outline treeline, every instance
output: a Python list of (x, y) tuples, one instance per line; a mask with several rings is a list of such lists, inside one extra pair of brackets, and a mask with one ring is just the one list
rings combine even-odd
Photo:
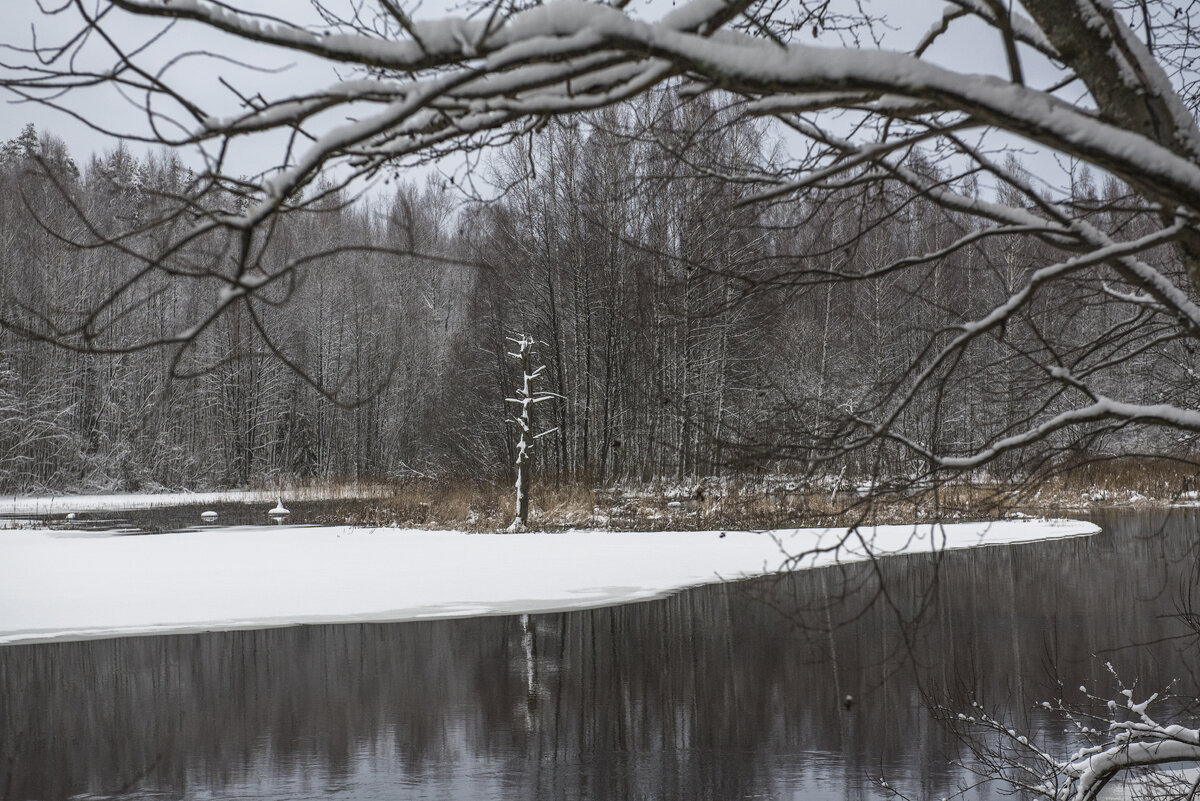
[[(272, 295), (265, 315), (236, 304), (211, 321), (189, 349), (158, 345), (195, 329), (221, 299), (222, 285), (194, 279), (220, 276), (225, 253), (201, 248), (171, 263), (171, 272), (106, 306), (102, 303), (147, 265), (143, 259), (193, 223), (187, 212), (197, 180), (178, 160), (157, 153), (138, 159), (124, 145), (75, 167), (53, 135), (27, 130), (7, 148), (0, 176), (0, 223), (5, 304), (24, 330), (0, 332), (0, 486), (7, 490), (237, 486), (283, 478), (383, 478), (401, 476), (432, 447), (450, 340), (462, 329), (461, 307), (470, 276), (460, 270), (440, 270), (393, 254), (411, 248), (407, 232), (419, 229), (424, 249), (442, 251), (451, 210), (446, 193), (405, 188), (392, 199), (395, 208), (348, 206), (336, 198), (281, 221), (261, 255), (262, 269), (275, 272), (303, 254), (326, 253), (294, 271), (294, 279)], [(392, 254), (364, 252), (363, 243), (392, 248)], [(48, 338), (67, 341), (78, 349), (55, 347)], [(207, 198), (207, 203), (238, 203), (236, 198)]]
[[(496, 152), (475, 173), (493, 189), (473, 201), (439, 178), (354, 202), (330, 186), (317, 187), (304, 210), (284, 216), (255, 246), (263, 276), (279, 275), (253, 304), (236, 303), (210, 323), (205, 313), (221, 300), (221, 248), (195, 247), (156, 284), (107, 306), (101, 303), (192, 223), (187, 210), (246, 202), (207, 187), (170, 155), (136, 156), (124, 145), (77, 166), (54, 136), (29, 129), (4, 147), (0, 172), (0, 226), (3, 292), (26, 330), (0, 332), (0, 486), (5, 490), (219, 486), (302, 478), (504, 477), (512, 463), (513, 433), (506, 402), (518, 379), (507, 336), (532, 333), (546, 369), (541, 386), (563, 398), (540, 406), (536, 472), (544, 479), (596, 482), (673, 479), (749, 470), (856, 475), (918, 475), (921, 461), (895, 443), (845, 451), (945, 339), (1025, 285), (1033, 271), (1062, 257), (1047, 244), (1016, 232), (968, 239), (979, 223), (909, 193), (851, 181), (751, 203), (760, 187), (738, 176), (779, 171), (779, 133), (708, 98), (682, 100), (671, 90), (584, 118), (552, 123)], [(903, 429), (950, 451), (969, 450), (1071, 402), (1042, 381), (1047, 354), (1087, 368), (1098, 385), (1117, 380), (1125, 397), (1189, 403), (1191, 353), (1119, 300), (1119, 277), (1074, 275), (1044, 288), (1026, 311), (974, 345), (898, 417)], [(1079, 174), (1070, 201), (1106, 229), (1134, 237), (1147, 212), (1118, 185)], [(1050, 437), (1040, 454), (1173, 446), (1138, 431)], [(88, 352), (165, 341), (200, 329), (193, 345)], [(1021, 203), (967, 177), (958, 190)], [(990, 464), (993, 474), (1014, 475), (1026, 465), (1013, 455)], [(940, 167), (916, 152), (908, 165), (936, 178)], [(1166, 251), (1142, 254), (1168, 272), (1178, 268)], [(83, 349), (65, 350), (21, 333), (70, 340)]]

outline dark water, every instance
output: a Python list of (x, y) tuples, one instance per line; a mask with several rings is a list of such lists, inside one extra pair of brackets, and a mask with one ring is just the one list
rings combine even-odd
[[(371, 502), (359, 500), (318, 500), (308, 501), (288, 499), (285, 503), (289, 515), (275, 518), (267, 513), (276, 505), (276, 501), (252, 503), (239, 502), (156, 507), (124, 510), (80, 511), (69, 517), (63, 513), (48, 515), (0, 514), (0, 518), (33, 523), (42, 528), (102, 532), (117, 536), (196, 530), (208, 527), (263, 525), (282, 523), (293, 525), (342, 523), (361, 514)], [(207, 511), (215, 511), (218, 516), (215, 521), (205, 522), (200, 515)]]
[(1196, 583), (1200, 519), (1195, 511), (1103, 515), (1105, 533), (1091, 538), (888, 560), (877, 571), (861, 566), (702, 588), (662, 601), (575, 613), (394, 624), (348, 625), (0, 647), (0, 792), (5, 799), (130, 798), (543, 799), (871, 799), (888, 797), (870, 782), (881, 775), (916, 799), (946, 796), (963, 777), (947, 760), (965, 754), (959, 741), (936, 723), (926, 708), (931, 699), (961, 706), (972, 696), (1059, 742), (1067, 734), (1027, 711), (1036, 700), (1078, 697), (1078, 684), (1109, 694), (1114, 686), (1104, 662), (1141, 689), (1167, 687), (1186, 701), (1198, 695), (1197, 651), (1176, 614), (1200, 598)]

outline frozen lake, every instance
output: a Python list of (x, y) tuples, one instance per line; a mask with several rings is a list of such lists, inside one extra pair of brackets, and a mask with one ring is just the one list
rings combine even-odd
[[(1162, 513), (1111, 513), (1096, 519), (1106, 530), (1092, 537), (893, 558), (878, 567), (899, 608), (864, 604), (877, 585), (872, 566), (860, 564), (694, 589), (658, 601), (574, 612), (411, 622), (329, 625), (0, 647), (0, 786), (4, 799), (132, 798), (403, 799), (869, 799), (889, 797), (870, 782), (881, 775), (916, 798), (945, 796), (960, 777), (946, 765), (959, 745), (931, 721), (921, 697), (960, 698), (973, 690), (984, 702), (1020, 710), (1059, 694), (1053, 670), (1064, 686), (1112, 689), (1102, 663), (1109, 659), (1126, 681), (1151, 690), (1177, 679), (1173, 693), (1196, 696), (1193, 654), (1165, 637), (1184, 630), (1172, 617), (1194, 584), (1200, 521), (1194, 509)], [(825, 597), (848, 595), (826, 615)], [(831, 621), (844, 623), (832, 637), (819, 630)]]

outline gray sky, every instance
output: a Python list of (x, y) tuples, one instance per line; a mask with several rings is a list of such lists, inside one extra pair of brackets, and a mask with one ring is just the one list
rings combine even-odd
[[(250, 52), (224, 35), (192, 23), (178, 23), (144, 53), (138, 63), (158, 70), (174, 59), (182, 59), (168, 69), (171, 83), (212, 113), (234, 114), (241, 104), (237, 97), (217, 79), (223, 79), (243, 91), (257, 91), (268, 97), (284, 95), (337, 81), (335, 70), (315, 59), (261, 45)], [(26, 123), (32, 122), (41, 130), (48, 130), (63, 138), (76, 158), (112, 147), (116, 140), (90, 128), (70, 115), (37, 103), (15, 102), (10, 94), (0, 121), (0, 139), (15, 136)], [(75, 92), (61, 102), (75, 112), (105, 128), (137, 135), (147, 135), (151, 130), (145, 115), (136, 105), (137, 98), (125, 98), (107, 87)], [(73, 12), (44, 17), (33, 2), (24, 2), (11, 9), (2, 36), (5, 42), (28, 46), (35, 28), (38, 43), (61, 43), (79, 29), (80, 19)], [(231, 162), (237, 172), (253, 173), (278, 161), (282, 140), (278, 137), (258, 137), (256, 142), (245, 141)], [(106, 28), (122, 45), (133, 46), (146, 41), (167, 27), (163, 22), (138, 18), (114, 11)], [(103, 69), (113, 64), (112, 51), (93, 36), (78, 62), (88, 69)], [(281, 4), (260, 0), (240, 4), (251, 9), (268, 9)], [(308, 3), (288, 3), (297, 10), (312, 13)], [(269, 70), (263, 73), (236, 64), (237, 60)], [(188, 163), (200, 163), (197, 154), (186, 154)], [(215, 60), (205, 53), (214, 53), (228, 60)], [(134, 144), (135, 151), (145, 149), (145, 145)]]
[[(212, 114), (227, 115), (238, 112), (241, 103), (219, 78), (245, 91), (275, 98), (331, 83), (338, 77), (334, 69), (316, 59), (262, 45), (251, 49), (201, 25), (180, 22), (143, 54), (140, 64), (157, 69), (174, 59), (181, 59), (170, 68), (171, 82)], [(77, 160), (114, 146), (114, 139), (92, 130), (68, 115), (36, 103), (9, 103), (0, 116), (0, 140), (15, 136), (28, 121), (63, 138)], [(960, 20), (950, 36), (930, 50), (926, 58), (958, 70), (996, 73), (1005, 62), (999, 38), (981, 24)], [(80, 115), (124, 132), (146, 134), (150, 130), (145, 117), (131, 100), (106, 87), (72, 94), (65, 102)], [(27, 46), (35, 26), (39, 43), (62, 41), (79, 28), (79, 19), (73, 12), (45, 18), (31, 1), (11, 3), (0, 41)], [(891, 29), (886, 32), (885, 47), (907, 50), (940, 15), (943, 3), (879, 0), (868, 6), (875, 13), (886, 14)], [(239, 138), (229, 161), (230, 171), (251, 175), (279, 164), (285, 139), (280, 134)], [(165, 27), (165, 23), (113, 12), (106, 29), (127, 47), (144, 42)], [(242, 0), (235, 5), (248, 10), (279, 13), (284, 6), (292, 20), (309, 24), (318, 22), (310, 5), (296, 0)], [(1044, 59), (1026, 50), (1026, 76), (1033, 85), (1052, 81), (1053, 70)], [(111, 52), (98, 41), (90, 43), (80, 63), (96, 70), (112, 65)], [(636, 5), (640, 14), (652, 17), (668, 6), (664, 0), (651, 0)], [(424, 6), (421, 17), (444, 16), (447, 0)], [(180, 153), (186, 163), (196, 167), (202, 162), (198, 153)], [(271, 71), (257, 72), (238, 65), (236, 59)], [(134, 152), (143, 152), (146, 146), (135, 143)], [(344, 117), (328, 119), (329, 125), (343, 121)], [(216, 54), (230, 60), (217, 60), (206, 54)], [(7, 54), (0, 61), (12, 60)]]

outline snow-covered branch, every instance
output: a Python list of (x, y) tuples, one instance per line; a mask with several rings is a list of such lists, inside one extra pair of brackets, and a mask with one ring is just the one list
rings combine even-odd
[[(963, 766), (978, 776), (979, 782), (1053, 801), (1096, 801), (1105, 787), (1115, 781), (1124, 784), (1129, 797), (1141, 797), (1139, 790), (1164, 798), (1187, 798), (1200, 771), (1200, 730), (1159, 720), (1148, 712), (1151, 705), (1162, 700), (1156, 692), (1136, 702), (1133, 689), (1120, 688), (1118, 698), (1108, 700), (1090, 695), (1084, 686), (1079, 688), (1086, 700), (1082, 706), (1061, 701), (1041, 703), (1041, 711), (1075, 740), (1075, 750), (1061, 754), (1048, 742), (1058, 738), (1016, 729), (975, 702), (970, 710), (948, 714), (948, 721), (960, 727), (980, 762)], [(1091, 707), (1103, 707), (1104, 713), (1091, 712)]]

